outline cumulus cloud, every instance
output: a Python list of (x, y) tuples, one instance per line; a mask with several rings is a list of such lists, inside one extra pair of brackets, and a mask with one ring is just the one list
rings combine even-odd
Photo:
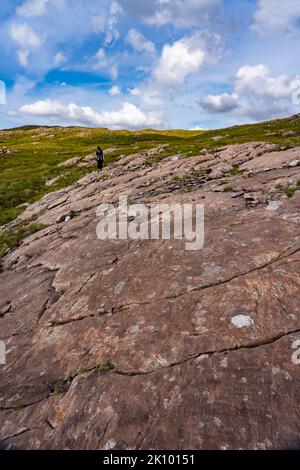
[(60, 51), (58, 52), (57, 52), (54, 58), (54, 64), (57, 66), (59, 66), (67, 62), (67, 57), (63, 54), (64, 53)]
[(17, 58), (19, 63), (22, 67), (26, 67), (28, 66), (28, 62), (29, 52), (28, 50), (18, 50), (17, 53)]
[(151, 55), (155, 54), (155, 46), (153, 42), (146, 39), (144, 35), (137, 29), (134, 28), (129, 30), (127, 35), (126, 38), (127, 42), (132, 46), (135, 51), (148, 54)]
[(10, 31), (11, 38), (17, 43), (21, 46), (21, 49), (17, 50), (17, 57), (19, 64), (23, 67), (28, 67), (28, 60), (31, 49), (39, 48), (42, 44), (42, 40), (40, 38), (30, 26), (25, 23), (22, 24), (12, 24)]
[(282, 112), (287, 112), (292, 108), (295, 92), (300, 89), (300, 81), (298, 76), (291, 77), (287, 75), (283, 75), (275, 77), (271, 77), (269, 68), (261, 64), (256, 66), (245, 66), (240, 68), (237, 73), (234, 80), (234, 93), (231, 94), (225, 93), (217, 95), (210, 95), (201, 100), (201, 104), (203, 108), (209, 112), (216, 113), (228, 113), (232, 111), (241, 116), (259, 118), (270, 117)]
[(213, 18), (222, 6), (222, 0), (149, 0), (146, 2), (142, 2), (139, 0), (122, 0), (122, 5), (124, 10), (127, 11), (128, 15), (138, 16), (146, 23), (153, 25), (161, 26), (166, 24), (170, 24), (181, 27), (196, 26), (204, 26)]
[(99, 113), (92, 108), (87, 106), (79, 106), (73, 103), (68, 104), (64, 104), (59, 101), (46, 99), (38, 101), (34, 103), (25, 105), (19, 109), (19, 113), (34, 116), (45, 117), (62, 122), (73, 122), (87, 125), (91, 125), (101, 127), (107, 127), (113, 129), (119, 129), (126, 128), (137, 129), (147, 127), (163, 127), (163, 121), (161, 113), (155, 112), (145, 112), (134, 104), (127, 102), (123, 103), (122, 108), (117, 111), (104, 111)]
[(184, 83), (187, 76), (197, 73), (205, 63), (216, 61), (219, 55), (219, 51), (220, 39), (218, 35), (205, 35), (198, 32), (193, 35), (184, 37), (171, 45), (165, 44), (163, 48), (162, 53), (157, 65), (154, 70), (153, 75), (157, 81), (166, 84), (171, 84), (180, 85)]
[(33, 47), (31, 48), (36, 48), (41, 46), (42, 42), (40, 38), (34, 31), (30, 26), (25, 23), (21, 24), (12, 24), (10, 32), (11, 36), (12, 39), (24, 48)]
[(117, 96), (121, 95), (121, 90), (119, 86), (112, 86), (110, 90), (109, 89), (109, 94), (112, 96)]
[(26, 0), (22, 5), (18, 7), (16, 11), (19, 15), (27, 17), (37, 16), (41, 16), (45, 14), (46, 12), (46, 6), (48, 2), (48, 0)]
[(136, 97), (140, 97), (144, 103), (150, 106), (155, 107), (160, 106), (162, 103), (158, 89), (154, 89), (150, 86), (144, 86), (146, 87), (140, 86), (142, 87), (136, 87), (132, 89), (129, 90), (129, 91), (131, 95)]
[(268, 99), (281, 99), (290, 98), (293, 92), (295, 79), (292, 78), (287, 75), (283, 75), (276, 77), (271, 77), (269, 68), (261, 64), (256, 66), (245, 66), (239, 69), (236, 75), (235, 83), (236, 91), (239, 95)]
[(120, 34), (117, 28), (119, 17), (123, 12), (123, 10), (121, 6), (117, 1), (113, 1), (111, 4), (108, 19), (107, 26), (107, 30), (104, 43), (105, 43), (105, 46), (109, 46), (115, 43), (119, 38)]
[(239, 96), (235, 93), (232, 94), (224, 93), (219, 95), (209, 95), (203, 99), (201, 103), (203, 108), (209, 112), (226, 113), (232, 111), (240, 107), (240, 101)]
[(105, 30), (105, 19), (104, 15), (97, 15), (92, 17), (92, 23), (94, 31), (96, 34), (103, 33)]
[[(29, 62), (31, 74), (35, 73), (39, 78), (58, 64), (52, 59), (58, 50), (64, 49), (68, 50), (69, 62), (69, 68), (79, 69), (80, 65), (83, 71), (83, 64), (88, 62), (89, 51), (94, 50), (95, 33), (101, 36), (98, 42), (99, 46), (104, 48), (113, 47), (119, 37), (118, 24), (123, 10), (117, 0), (101, 0), (97, 3), (93, 0), (17, 0), (17, 8), (11, 7), (11, 14), (7, 15), (8, 21), (4, 22), (4, 26), (8, 29), (9, 35), (13, 40), (15, 47), (18, 42), (16, 50), (17, 60), (24, 66)], [(41, 42), (38, 58), (33, 50), (34, 43)], [(116, 76), (117, 66), (112, 66), (111, 75)], [(31, 46), (24, 46), (25, 42), (31, 42)], [(24, 33), (21, 40), (17, 39)], [(7, 49), (11, 49), (11, 43)], [(22, 54), (18, 53), (21, 48)], [(32, 38), (35, 33), (35, 40)], [(27, 61), (24, 59), (27, 54)], [(91, 71), (90, 67), (86, 71)]]
[(105, 50), (101, 47), (94, 56), (88, 62), (88, 67), (95, 71), (100, 70), (108, 70), (110, 75), (113, 80), (116, 80), (118, 76), (118, 67), (116, 63), (114, 62), (112, 58), (107, 57)]
[(258, 0), (258, 7), (254, 17), (254, 22), (252, 28), (257, 31), (262, 35), (267, 35), (268, 33), (283, 34), (300, 34), (300, 0), (277, 0)]

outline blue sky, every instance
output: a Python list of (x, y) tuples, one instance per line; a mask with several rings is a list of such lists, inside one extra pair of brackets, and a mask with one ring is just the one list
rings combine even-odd
[[(89, 0), (1, 0), (0, 23), (0, 79), (6, 86), (6, 103), (0, 105), (0, 129), (27, 124), (74, 125), (120, 128), (216, 128), (288, 115), (300, 111), (300, 81), (299, 58), (300, 28), (300, 0)], [(3, 83), (0, 87), (0, 103), (3, 102)]]

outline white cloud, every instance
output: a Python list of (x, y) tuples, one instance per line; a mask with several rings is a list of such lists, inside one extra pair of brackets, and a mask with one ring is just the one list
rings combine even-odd
[(126, 38), (127, 42), (132, 46), (135, 51), (148, 54), (150, 55), (154, 55), (155, 53), (155, 47), (154, 43), (146, 39), (144, 35), (137, 29), (134, 29), (134, 28), (129, 30), (127, 35)]
[(287, 75), (284, 75), (276, 77), (272, 77), (271, 78), (269, 68), (261, 64), (253, 67), (247, 66), (240, 68), (236, 75), (235, 83), (236, 87), (236, 91), (238, 94), (247, 96), (268, 99), (275, 99), (290, 98), (293, 90), (293, 79)]
[(138, 16), (146, 23), (159, 26), (167, 24), (170, 24), (181, 27), (194, 26), (206, 26), (210, 21), (212, 19), (216, 20), (216, 15), (222, 5), (222, 0), (148, 0), (147, 2), (143, 2), (140, 0), (122, 0), (123, 9), (128, 13), (128, 16)]
[(27, 17), (37, 16), (41, 16), (45, 14), (46, 12), (46, 6), (48, 2), (48, 0), (26, 0), (22, 5), (18, 7), (16, 11), (19, 15)]
[(17, 50), (17, 55), (18, 61), (21, 66), (26, 67), (28, 66), (28, 62), (29, 52), (28, 50), (19, 50), (18, 52)]
[(58, 52), (57, 53), (54, 58), (54, 64), (57, 66), (63, 65), (62, 64), (67, 62), (67, 57), (60, 51)]
[(300, 34), (300, 0), (258, 0), (258, 10), (255, 12), (254, 21), (252, 28), (260, 33), (261, 35), (265, 35), (269, 33), (282, 34)]
[(155, 79), (164, 84), (169, 84), (182, 85), (189, 74), (196, 74), (205, 63), (209, 62), (213, 62), (217, 60), (219, 51), (219, 46), (220, 38), (216, 35), (204, 35), (198, 32), (193, 35), (185, 37), (175, 42), (171, 45), (167, 44), (164, 45), (161, 56), (157, 65), (154, 70), (153, 75)]
[(88, 66), (93, 70), (108, 70), (110, 75), (113, 80), (116, 80), (118, 76), (118, 67), (116, 63), (110, 58), (108, 58), (103, 48), (100, 48), (95, 55), (95, 56), (88, 61)]
[(14, 96), (21, 97), (25, 95), (30, 91), (33, 90), (37, 83), (36, 81), (28, 79), (26, 76), (22, 75), (17, 75), (15, 81), (13, 88), (13, 92)]
[(12, 24), (10, 32), (12, 39), (19, 44), (24, 48), (33, 47), (31, 48), (36, 48), (41, 46), (42, 42), (39, 36), (35, 33), (33, 29), (25, 23), (21, 24)]
[(25, 23), (21, 24), (12, 24), (10, 31), (11, 38), (22, 47), (17, 52), (17, 57), (18, 61), (22, 67), (28, 67), (28, 60), (31, 48), (32, 49), (41, 47), (42, 43), (40, 37), (36, 34), (32, 28)]
[(121, 95), (121, 90), (119, 86), (111, 86), (113, 87), (109, 90), (109, 94), (112, 96), (117, 96)]
[(163, 127), (163, 121), (161, 113), (153, 112), (145, 112), (138, 107), (128, 102), (123, 103), (122, 108), (118, 111), (104, 111), (99, 113), (92, 108), (87, 106), (79, 106), (73, 103), (68, 104), (64, 104), (59, 101), (47, 99), (23, 106), (19, 109), (19, 113), (27, 114), (32, 116), (45, 117), (65, 122), (72, 122), (101, 127), (107, 127), (114, 129), (130, 128), (135, 129), (146, 127)]
[(239, 96), (235, 93), (232, 94), (224, 93), (219, 95), (209, 95), (203, 99), (201, 103), (203, 108), (210, 112), (224, 113), (229, 112), (236, 109), (240, 106)]
[[(105, 34), (104, 41), (104, 47), (113, 46), (115, 42), (120, 38), (120, 34), (117, 28), (118, 22), (120, 17), (123, 13), (123, 10), (121, 6), (118, 1), (114, 0), (110, 4), (109, 8), (107, 9), (102, 5), (100, 5), (100, 14), (92, 14), (91, 19), (93, 31), (97, 34), (103, 33)], [(93, 4), (92, 12), (95, 8)], [(86, 5), (88, 10), (89, 6)]]
[(147, 86), (143, 87), (136, 87), (132, 89), (128, 90), (131, 96), (140, 97), (145, 104), (156, 107), (161, 105), (162, 103), (159, 91), (156, 89), (152, 89), (151, 86)]
[(96, 34), (103, 33), (105, 30), (105, 17), (102, 15), (98, 15), (93, 17), (92, 18), (92, 22), (93, 28)]
[(264, 65), (261, 64), (256, 66), (245, 66), (240, 68), (237, 73), (234, 80), (234, 93), (231, 94), (225, 93), (217, 95), (210, 95), (201, 100), (201, 104), (203, 108), (209, 112), (216, 113), (226, 113), (233, 112), (238, 115), (256, 118), (266, 118), (271, 117), (279, 113), (287, 113), (293, 110), (293, 98), (295, 91), (299, 89), (299, 77), (284, 75), (273, 77), (270, 74), (270, 70)]
[(119, 16), (123, 13), (123, 9), (117, 1), (113, 1), (111, 4), (110, 8), (108, 21), (107, 26), (107, 31), (104, 43), (105, 43), (105, 46), (109, 46), (114, 44), (119, 38), (120, 34), (116, 26), (118, 22)]

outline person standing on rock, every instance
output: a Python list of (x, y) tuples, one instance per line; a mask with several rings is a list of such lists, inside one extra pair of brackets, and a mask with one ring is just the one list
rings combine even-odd
[(104, 160), (104, 155), (103, 150), (99, 147), (97, 147), (96, 154), (97, 166), (97, 170), (98, 172), (102, 171)]

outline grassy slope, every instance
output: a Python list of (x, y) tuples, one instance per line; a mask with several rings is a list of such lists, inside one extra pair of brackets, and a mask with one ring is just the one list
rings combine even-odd
[[(168, 148), (161, 154), (148, 160), (149, 164), (164, 157), (180, 153), (187, 156), (196, 155), (205, 147), (213, 151), (222, 146), (253, 141), (262, 141), (278, 144), (279, 147), (292, 147), (300, 145), (300, 116), (251, 125), (247, 125), (214, 131), (162, 131), (146, 130), (133, 132), (125, 131), (110, 131), (106, 129), (95, 129), (75, 127), (62, 128), (58, 127), (42, 127), (28, 126), (13, 130), (0, 131), (0, 148), (6, 147), (16, 152), (9, 154), (0, 154), (0, 226), (6, 224), (17, 217), (25, 209), (21, 205), (25, 203), (31, 203), (40, 198), (46, 193), (69, 185), (88, 172), (94, 169), (74, 165), (69, 168), (60, 168), (56, 166), (63, 161), (77, 156), (81, 157), (94, 152), (97, 145), (101, 145), (103, 149), (114, 147), (118, 150), (106, 157), (106, 163), (113, 161), (121, 155), (127, 155), (155, 147), (159, 144), (168, 144)], [(59, 176), (57, 183), (49, 187), (45, 185), (46, 180)], [(2, 244), (3, 234), (0, 234), (0, 257), (8, 243)], [(295, 135), (289, 136), (282, 135), (289, 131), (293, 131)]]

